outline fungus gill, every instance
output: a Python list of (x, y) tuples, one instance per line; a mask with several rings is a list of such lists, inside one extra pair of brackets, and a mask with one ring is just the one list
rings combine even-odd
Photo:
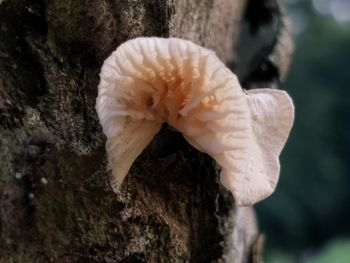
[(114, 191), (118, 191), (133, 162), (161, 128), (162, 123), (166, 122), (179, 131), (192, 146), (214, 158), (221, 167), (220, 179), (223, 185), (232, 192), (238, 205), (251, 205), (269, 196), (274, 190), (278, 180), (280, 168), (278, 157), (286, 141), (292, 125), (294, 116), (294, 107), (292, 101), (285, 91), (270, 89), (260, 89), (243, 91), (235, 75), (216, 57), (215, 53), (186, 40), (171, 38), (137, 38), (120, 45), (105, 61), (101, 71), (96, 108), (103, 130), (107, 137), (106, 149), (112, 174), (111, 185)]

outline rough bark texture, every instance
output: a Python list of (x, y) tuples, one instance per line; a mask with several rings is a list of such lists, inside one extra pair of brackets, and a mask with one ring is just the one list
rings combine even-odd
[(21, 0), (0, 0), (0, 234), (0, 262), (225, 262), (247, 262), (250, 257), (251, 246), (257, 237), (253, 213), (250, 208), (235, 209), (233, 197), (218, 184), (216, 164), (209, 157), (191, 148), (180, 134), (165, 126), (135, 163), (126, 179), (121, 194), (115, 195), (109, 187), (104, 146), (105, 138), (101, 131), (94, 108), (99, 78), (98, 74), (103, 61), (117, 46), (128, 39), (140, 36), (183, 37), (216, 51), (220, 59), (233, 61), (233, 45), (238, 33), (238, 23), (243, 13), (246, 0), (183, 0), (179, 1), (165, 0), (43, 0), (39, 1)]

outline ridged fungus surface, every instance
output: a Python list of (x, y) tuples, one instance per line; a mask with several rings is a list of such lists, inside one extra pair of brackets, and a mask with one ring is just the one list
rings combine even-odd
[(112, 175), (111, 186), (116, 193), (120, 187), (132, 164), (160, 129), (162, 124), (166, 122), (180, 132), (193, 147), (211, 156), (221, 168), (220, 178), (223, 185), (232, 192), (238, 205), (246, 206), (251, 205), (269, 196), (275, 189), (280, 171), (279, 156), (290, 132), (294, 117), (294, 107), (291, 99), (285, 91), (270, 89), (243, 90), (234, 74), (216, 57), (215, 53), (186, 40), (174, 38), (137, 38), (121, 44), (105, 61), (101, 71), (96, 108), (103, 130), (107, 137), (106, 147)]

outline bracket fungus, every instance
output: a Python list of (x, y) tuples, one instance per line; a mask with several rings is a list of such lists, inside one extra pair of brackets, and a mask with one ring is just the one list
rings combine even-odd
[(285, 91), (270, 89), (243, 90), (234, 74), (216, 57), (215, 53), (186, 40), (174, 38), (137, 38), (123, 43), (106, 59), (101, 70), (96, 107), (100, 122), (107, 137), (106, 147), (111, 171), (111, 185), (114, 191), (118, 192), (122, 183), (132, 164), (161, 128), (162, 123), (166, 122), (180, 132), (193, 147), (211, 156), (221, 167), (220, 178), (223, 185), (232, 192), (238, 205), (245, 206), (251, 205), (269, 196), (274, 190), (278, 180), (280, 168), (278, 157), (286, 141), (294, 119), (294, 107), (291, 99)]

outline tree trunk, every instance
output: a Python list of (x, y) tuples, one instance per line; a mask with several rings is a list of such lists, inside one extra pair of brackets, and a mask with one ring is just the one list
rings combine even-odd
[(233, 196), (219, 184), (215, 162), (206, 155), (195, 150), (184, 140), (180, 134), (165, 126), (134, 164), (125, 181), (120, 194), (114, 194), (109, 187), (106, 167), (105, 138), (101, 131), (94, 108), (100, 69), (104, 59), (120, 44), (129, 39), (140, 36), (176, 37), (188, 39), (215, 51), (222, 60), (236, 63), (233, 50), (246, 0), (74, 0), (0, 0), (0, 246), (0, 262), (239, 262), (251, 262), (251, 249), (257, 235), (252, 208), (235, 208)]

